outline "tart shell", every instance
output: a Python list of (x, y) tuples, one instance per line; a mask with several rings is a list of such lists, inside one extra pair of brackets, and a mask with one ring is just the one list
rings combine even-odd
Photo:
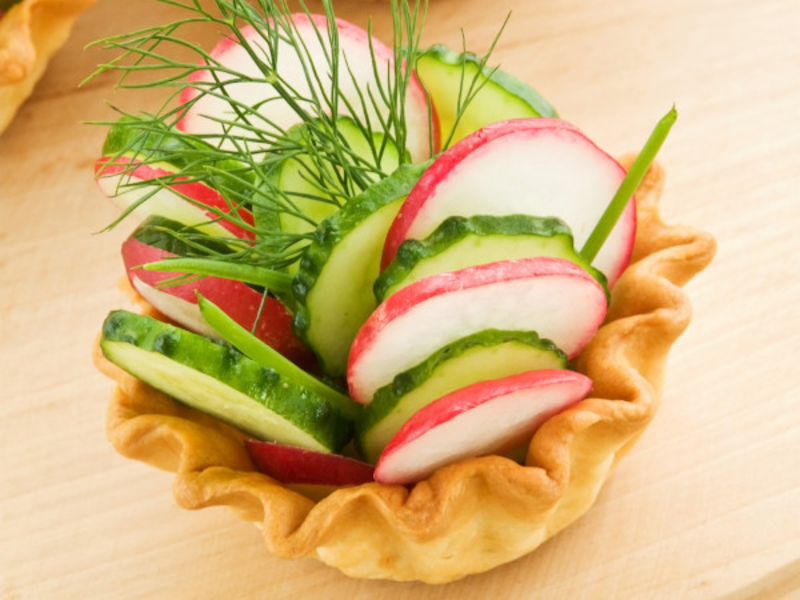
[(51, 57), (65, 42), (77, 17), (92, 4), (95, 0), (25, 0), (12, 6), (8, 12), (0, 16), (0, 134), (7, 128), (19, 108), (32, 92), (37, 81), (41, 78)]
[[(584, 514), (619, 461), (641, 435), (659, 407), (668, 351), (690, 322), (691, 306), (682, 286), (709, 264), (717, 248), (711, 235), (686, 227), (663, 224), (657, 207), (664, 183), (664, 169), (654, 164), (637, 192), (638, 227), (632, 262), (614, 288), (606, 321), (574, 366), (594, 381), (592, 396), (547, 421), (530, 441), (524, 466), (498, 455), (469, 459), (441, 468), (426, 480), (409, 487), (374, 483), (336, 490), (316, 503), (255, 471), (239, 433), (172, 400), (109, 364), (95, 347), (95, 361), (99, 369), (117, 381), (108, 412), (107, 433), (111, 444), (123, 455), (176, 473), (173, 493), (179, 505), (188, 509), (225, 505), (235, 510), (242, 518), (259, 524), (267, 548), (277, 556), (292, 558), (313, 557), (353, 577), (445, 583), (491, 569), (525, 555)], [(628, 167), (633, 156), (620, 161)]]

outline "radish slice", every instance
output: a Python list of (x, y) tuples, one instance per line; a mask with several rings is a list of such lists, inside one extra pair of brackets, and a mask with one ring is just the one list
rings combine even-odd
[(424, 479), (440, 467), (465, 458), (505, 452), (512, 449), (530, 439), (534, 433), (547, 419), (584, 398), (592, 388), (591, 379), (579, 373), (565, 370), (543, 370), (529, 372), (502, 379), (479, 382), (446, 395), (418, 411), (395, 435), (384, 450), (375, 468), (375, 481), (386, 484), (407, 484)]
[[(227, 126), (222, 123), (236, 118), (230, 102), (219, 97), (218, 82), (225, 83), (224, 92), (239, 106), (252, 107), (261, 117), (249, 115), (248, 120), (266, 133), (263, 140), (254, 140), (256, 146), (266, 147), (271, 144), (270, 136), (280, 129), (285, 131), (302, 121), (294, 108), (281, 97), (259, 67), (249, 52), (261, 53), (264, 61), (265, 32), (249, 26), (240, 29), (250, 51), (232, 38), (223, 39), (211, 52), (211, 58), (219, 64), (251, 78), (251, 82), (234, 81), (222, 71), (197, 71), (181, 97), (181, 102), (188, 107), (177, 127), (188, 133), (223, 135)], [(384, 75), (391, 71), (394, 58), (392, 49), (370, 36), (365, 30), (340, 19), (336, 19), (340, 45), (338, 89), (343, 99), (338, 108), (340, 114), (358, 118), (361, 122), (382, 123), (390, 108), (380, 101), (382, 90), (388, 89)], [(323, 42), (328, 25), (325, 15), (292, 14), (295, 32), (304, 46), (302, 52), (282, 38), (277, 44), (277, 71), (285, 83), (301, 98), (312, 98), (309, 81), (311, 65), (317, 65), (316, 76), (321, 79), (313, 93), (320, 97), (330, 94), (328, 81), (331, 76), (328, 67), (331, 51), (329, 44)], [(407, 149), (415, 163), (430, 157), (429, 138), (430, 125), (427, 95), (415, 75), (411, 75), (406, 98)], [(232, 133), (255, 138), (254, 134), (243, 128)], [(308, 102), (300, 102), (301, 109), (314, 113)], [(369, 99), (370, 95), (379, 100), (377, 110)], [(213, 93), (201, 95), (207, 88)]]
[[(138, 162), (123, 156), (119, 157), (105, 157), (98, 160), (95, 166), (98, 186), (119, 208), (125, 210), (146, 197), (148, 198), (134, 209), (132, 214), (141, 221), (152, 215), (158, 215), (221, 237), (235, 237), (252, 240), (255, 236), (251, 230), (219, 216), (219, 212), (229, 214), (232, 208), (217, 191), (201, 183), (195, 181), (170, 185), (157, 184), (155, 180), (174, 175), (175, 171), (172, 165), (165, 164), (161, 165), (141, 164), (132, 168), (131, 163)], [(249, 226), (253, 225), (253, 214), (241, 207), (237, 212), (239, 218)], [(149, 180), (154, 180), (153, 185), (138, 185)]]
[[(572, 125), (562, 120), (546, 118), (508, 120), (488, 126), (465, 138), (441, 155), (426, 172), (405, 202), (388, 232), (382, 260), (382, 268), (386, 267), (394, 257), (400, 244), (407, 239), (424, 239), (449, 216), (460, 216), (525, 214), (562, 219), (571, 229), (576, 247), (580, 249), (593, 230), (625, 176), (625, 169)], [(631, 200), (592, 265), (605, 274), (611, 288), (630, 261), (636, 226), (635, 203)]]
[(341, 455), (317, 451), (270, 442), (254, 440), (246, 440), (246, 447), (248, 452), (260, 471), (279, 481), (287, 483), (337, 486), (337, 487), (358, 485), (373, 481), (374, 467), (367, 463)]
[(347, 376), (351, 398), (362, 404), (370, 403), (376, 390), (390, 383), (396, 375), (418, 364), (434, 352), (457, 339), (487, 329), (535, 331), (542, 337), (550, 340), (572, 359), (593, 336), (604, 319), (607, 307), (605, 291), (596, 280), (575, 264), (564, 259), (537, 257), (490, 263), (420, 279), (392, 295), (377, 308), (358, 332), (350, 351)]
[(254, 335), (297, 364), (306, 365), (314, 364), (313, 354), (295, 335), (292, 328), (292, 316), (280, 301), (272, 297), (265, 297), (259, 292), (242, 282), (209, 276), (188, 283), (159, 288), (160, 284), (182, 273), (156, 271), (139, 268), (143, 265), (176, 256), (172, 253), (137, 239), (138, 229), (122, 244), (121, 253), (128, 277), (133, 288), (154, 307), (169, 318), (189, 330), (211, 337), (218, 338), (216, 332), (206, 324), (201, 315), (198, 303), (197, 292), (216, 304), (241, 326), (253, 331)]

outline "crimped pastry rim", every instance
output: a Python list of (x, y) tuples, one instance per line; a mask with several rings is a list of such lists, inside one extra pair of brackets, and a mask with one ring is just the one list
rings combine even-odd
[(0, 134), (8, 126), (19, 108), (32, 92), (36, 83), (42, 76), (51, 57), (63, 44), (69, 35), (75, 20), (83, 11), (93, 4), (95, 0), (23, 0), (10, 8), (0, 19)]
[[(632, 263), (615, 286), (606, 323), (583, 352), (574, 366), (594, 380), (593, 396), (547, 421), (530, 443), (525, 467), (496, 456), (469, 459), (443, 468), (412, 488), (371, 484), (338, 490), (316, 503), (255, 471), (238, 432), (176, 403), (108, 363), (95, 348), (96, 365), (117, 382), (108, 411), (107, 435), (118, 453), (176, 473), (173, 490), (178, 504), (189, 509), (221, 505), (230, 506), (244, 519), (260, 523), (266, 547), (276, 555), (289, 558), (314, 557), (354, 577), (443, 583), (488, 570), (523, 556), (581, 516), (590, 507), (613, 468), (636, 441), (659, 409), (667, 352), (690, 322), (691, 306), (682, 286), (709, 264), (716, 249), (712, 236), (689, 228), (663, 224), (657, 209), (664, 182), (664, 170), (657, 164), (650, 169), (637, 193), (638, 228)], [(621, 161), (626, 168), (633, 159), (629, 156)]]

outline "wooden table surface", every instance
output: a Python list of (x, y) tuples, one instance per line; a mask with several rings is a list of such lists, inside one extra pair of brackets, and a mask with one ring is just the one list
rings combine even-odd
[[(171, 496), (171, 475), (117, 456), (105, 439), (104, 418), (111, 385), (90, 363), (91, 344), (107, 311), (127, 304), (115, 285), (122, 270), (118, 247), (127, 230), (97, 234), (116, 214), (91, 179), (105, 131), (80, 122), (108, 117), (114, 77), (103, 77), (78, 90), (77, 85), (105, 55), (83, 47), (97, 37), (164, 20), (171, 11), (149, 0), (101, 0), (78, 20), (72, 36), (0, 142), (0, 382), (0, 597), (5, 598), (489, 598), (786, 598), (800, 595), (800, 205), (800, 5), (794, 0), (612, 0), (604, 3), (591, 0), (432, 0), (424, 42), (460, 47), (462, 27), (470, 49), (483, 52), (509, 9), (514, 13), (494, 56), (504, 69), (537, 87), (562, 113), (614, 155), (639, 149), (656, 121), (675, 103), (681, 116), (659, 157), (668, 174), (662, 205), (666, 218), (713, 232), (719, 243), (712, 266), (687, 286), (694, 308), (694, 320), (671, 354), (663, 406), (651, 426), (602, 491), (594, 508), (582, 519), (529, 556), (487, 573), (445, 586), (352, 580), (313, 560), (287, 561), (268, 554), (256, 529), (222, 508), (191, 512), (178, 509)], [(337, 2), (338, 15), (363, 25), (373, 11), (377, 35), (389, 34), (386, 2)]]

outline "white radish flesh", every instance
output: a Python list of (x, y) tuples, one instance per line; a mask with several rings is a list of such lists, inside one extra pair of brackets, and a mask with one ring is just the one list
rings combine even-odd
[[(237, 237), (243, 239), (253, 239), (254, 235), (249, 227), (253, 225), (252, 213), (242, 208), (236, 212), (244, 227), (230, 219), (220, 218), (220, 213), (229, 214), (232, 207), (217, 191), (199, 182), (189, 181), (182, 183), (175, 176), (176, 169), (168, 164), (141, 164), (134, 166), (136, 162), (124, 157), (100, 159), (96, 165), (97, 183), (102, 192), (123, 211), (139, 203), (132, 211), (132, 216), (141, 222), (151, 215), (158, 215), (220, 237)], [(152, 180), (152, 184), (145, 183)]]
[(604, 290), (592, 277), (572, 262), (561, 259), (540, 257), (496, 262), (432, 276), (419, 280), (395, 293), (380, 305), (359, 331), (351, 348), (347, 375), (351, 398), (363, 404), (370, 402), (376, 390), (392, 381), (395, 376), (421, 362), (435, 351), (456, 339), (487, 329), (536, 331), (541, 337), (549, 339), (570, 357), (574, 357), (592, 337), (604, 319), (607, 305)]
[[(580, 250), (596, 225), (625, 176), (625, 171), (615, 160), (599, 148), (572, 125), (557, 119), (538, 118), (506, 121), (489, 126), (464, 139), (438, 158), (406, 200), (388, 234), (382, 262), (384, 269), (394, 256), (399, 245), (406, 239), (423, 239), (449, 216), (526, 214), (562, 218), (573, 232), (576, 248)], [(605, 273), (611, 287), (629, 262), (635, 233), (635, 204), (631, 200), (592, 265)]]
[[(253, 81), (237, 81), (222, 71), (199, 71), (192, 79), (194, 86), (186, 89), (180, 100), (189, 107), (178, 124), (178, 128), (188, 133), (222, 135), (229, 126), (220, 121), (232, 121), (238, 118), (229, 100), (218, 97), (222, 92), (217, 83), (224, 83), (224, 93), (231, 97), (239, 107), (252, 107), (252, 114), (246, 114), (249, 123), (267, 133), (267, 137), (256, 142), (256, 146), (265, 147), (270, 145), (269, 135), (289, 129), (303, 120), (302, 116), (283, 98), (261, 70), (249, 51), (235, 40), (225, 39), (212, 50), (211, 57), (216, 61)], [(330, 96), (330, 47), (326, 40), (327, 20), (321, 15), (294, 14), (292, 18), (302, 49), (283, 39), (277, 43), (277, 58), (268, 57), (264, 32), (251, 27), (242, 27), (241, 32), (251, 50), (262, 55), (258, 58), (268, 64), (275, 64), (284, 85), (300, 99), (299, 106), (313, 117), (319, 116), (309, 98)], [(340, 96), (352, 105), (351, 111), (340, 100), (338, 111), (366, 123), (368, 119), (373, 128), (389, 115), (389, 107), (379, 99), (388, 86), (385, 76), (392, 68), (393, 50), (377, 40), (370, 38), (366, 31), (341, 19), (336, 19), (340, 48), (338, 88)], [(427, 95), (416, 77), (412, 75), (406, 98), (407, 147), (415, 163), (429, 157), (429, 125)], [(255, 139), (255, 134), (243, 128), (231, 132)], [(309, 77), (319, 78), (320, 82), (309, 86)], [(378, 100), (376, 107), (369, 98), (370, 94)], [(201, 90), (213, 92), (201, 96)], [(234, 146), (229, 141), (222, 146)], [(317, 74), (308, 75), (314, 68)]]
[(427, 477), (440, 467), (465, 458), (505, 452), (530, 439), (534, 433), (547, 419), (584, 398), (592, 388), (591, 380), (578, 372), (562, 370), (543, 370), (528, 372), (503, 379), (480, 382), (453, 392), (433, 402), (416, 413), (389, 442), (376, 466), (374, 479), (381, 483), (411, 483)]

